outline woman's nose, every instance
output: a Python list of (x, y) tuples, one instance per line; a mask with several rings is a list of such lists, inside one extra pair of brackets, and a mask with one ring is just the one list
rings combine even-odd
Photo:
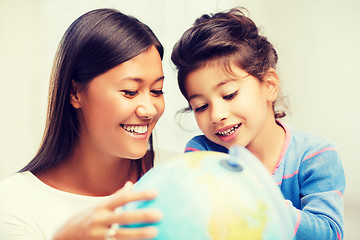
[(137, 108), (136, 111), (137, 116), (143, 119), (150, 119), (154, 118), (157, 114), (157, 110), (155, 106), (155, 103), (151, 100), (151, 96), (150, 98), (143, 98), (142, 101)]

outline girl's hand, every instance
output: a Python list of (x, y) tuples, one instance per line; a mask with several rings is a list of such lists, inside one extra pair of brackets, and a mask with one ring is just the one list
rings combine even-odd
[[(52, 240), (104, 240), (108, 230), (111, 228), (112, 224), (127, 225), (135, 223), (150, 223), (157, 222), (162, 218), (162, 213), (158, 210), (153, 209), (130, 211), (123, 212), (119, 211), (115, 211), (116, 208), (121, 207), (132, 201), (145, 200), (149, 200), (154, 199), (157, 195), (157, 193), (153, 191), (139, 192), (131, 192), (133, 184), (131, 182), (127, 182), (122, 189), (118, 191), (106, 202), (94, 208), (77, 215), (66, 222), (64, 226), (58, 230)], [(156, 237), (157, 233), (157, 229), (154, 227), (143, 227), (139, 228), (121, 228), (115, 229), (114, 234), (112, 239), (120, 240), (124, 239), (128, 240), (133, 239), (151, 239)]]

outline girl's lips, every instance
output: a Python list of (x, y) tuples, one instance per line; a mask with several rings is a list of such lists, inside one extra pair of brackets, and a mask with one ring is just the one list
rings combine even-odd
[(228, 127), (223, 129), (219, 129), (222, 131), (217, 131), (216, 135), (221, 141), (226, 142), (230, 142), (234, 140), (237, 136), (239, 132), (239, 128), (240, 128), (242, 124), (240, 123), (238, 124), (231, 126), (233, 127)]

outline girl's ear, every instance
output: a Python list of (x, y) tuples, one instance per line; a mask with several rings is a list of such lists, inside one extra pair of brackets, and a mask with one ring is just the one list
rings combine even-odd
[(278, 95), (279, 91), (279, 79), (275, 69), (271, 68), (266, 72), (266, 73), (264, 77), (264, 81), (267, 92), (267, 100), (272, 103), (273, 102), (275, 101)]
[(82, 108), (81, 107), (81, 98), (79, 92), (80, 92), (78, 84), (73, 80), (72, 81), (72, 88), (70, 96), (70, 102), (72, 106), (76, 109)]

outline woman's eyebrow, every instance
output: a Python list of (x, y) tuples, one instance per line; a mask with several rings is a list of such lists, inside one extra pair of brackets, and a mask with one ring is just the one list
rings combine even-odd
[[(142, 82), (144, 82), (143, 78), (135, 77), (126, 77), (119, 80), (120, 81), (124, 81), (129, 80), (141, 83)], [(155, 82), (160, 81), (165, 79), (165, 77), (163, 76), (160, 77), (155, 80)]]

